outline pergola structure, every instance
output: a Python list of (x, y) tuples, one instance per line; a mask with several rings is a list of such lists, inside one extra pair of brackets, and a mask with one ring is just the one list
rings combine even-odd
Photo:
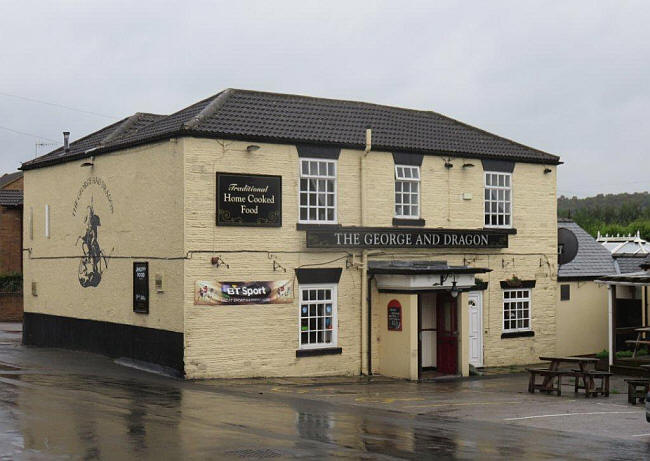
[[(641, 341), (641, 345), (646, 341), (650, 341), (650, 331), (642, 331), (649, 326), (648, 312), (650, 277), (650, 254), (640, 266), (642, 270), (637, 272), (600, 277), (595, 283), (607, 284), (608, 288), (609, 360), (610, 367), (638, 367), (643, 360), (617, 360), (616, 355), (617, 350), (621, 350), (621, 344), (630, 344), (634, 341)], [(650, 364), (650, 359), (644, 360)]]

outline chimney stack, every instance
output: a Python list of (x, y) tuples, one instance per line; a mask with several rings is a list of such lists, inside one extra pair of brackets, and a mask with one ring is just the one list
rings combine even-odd
[(69, 152), (69, 138), (70, 132), (66, 131), (63, 132), (64, 142), (64, 152), (67, 153)]

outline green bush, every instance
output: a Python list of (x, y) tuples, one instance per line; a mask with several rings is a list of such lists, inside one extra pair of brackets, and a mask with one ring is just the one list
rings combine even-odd
[(602, 351), (596, 354), (596, 357), (599, 359), (607, 359), (609, 356), (609, 352), (607, 349), (603, 349)]
[[(633, 355), (634, 351), (632, 350), (626, 350), (622, 351), (617, 351), (616, 356), (618, 358), (631, 358)], [(643, 356), (648, 355), (648, 350), (646, 347), (642, 347), (638, 349), (637, 348), (636, 356)]]
[(627, 350), (623, 350), (625, 351), (617, 351), (616, 354), (616, 358), (631, 358), (633, 354), (633, 351)]

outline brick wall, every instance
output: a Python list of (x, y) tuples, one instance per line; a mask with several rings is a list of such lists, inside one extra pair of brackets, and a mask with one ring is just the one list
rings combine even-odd
[(15, 272), (22, 273), (22, 208), (0, 206), (0, 274)]
[(24, 179), (25, 178), (21, 177), (16, 180), (8, 184), (1, 189), (8, 190), (23, 190)]
[(17, 322), (22, 321), (23, 317), (23, 298), (22, 293), (0, 293), (0, 322), (16, 321)]

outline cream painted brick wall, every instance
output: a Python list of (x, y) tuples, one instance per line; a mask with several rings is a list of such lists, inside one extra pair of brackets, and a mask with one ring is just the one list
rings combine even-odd
[[(452, 265), (461, 265), (469, 260), (473, 261), (471, 265), (475, 267), (488, 268), (493, 271), (476, 276), (489, 284), (483, 294), (484, 367), (536, 363), (540, 355), (556, 353), (556, 288), (555, 275), (544, 262), (545, 258), (538, 256), (519, 256), (515, 259), (497, 254), (484, 254), (437, 252), (429, 252), (409, 255), (409, 259), (443, 260)], [(513, 338), (501, 338), (503, 315), (503, 298), (499, 281), (511, 278), (513, 274), (523, 280), (536, 280), (536, 286), (532, 290), (532, 328), (535, 333), (535, 337)], [(385, 325), (386, 305), (380, 303), (385, 299), (373, 288), (372, 299), (373, 348), (372, 352), (373, 370), (380, 373), (381, 368), (380, 339), (383, 333), (380, 329)], [(387, 252), (375, 259), (404, 259), (404, 254), (393, 251)], [(540, 257), (543, 263), (540, 268)]]
[[(336, 251), (305, 251), (305, 232), (296, 230), (298, 187), (298, 156), (294, 146), (256, 143), (262, 147), (253, 154), (245, 153), (245, 147), (251, 143), (184, 138), (182, 142), (185, 159), (185, 252), (197, 251), (185, 265), (185, 352), (187, 377), (297, 376), (312, 375), (359, 374), (361, 364), (361, 273), (355, 269), (344, 269), (339, 290), (339, 343), (344, 355), (295, 359), (295, 351), (298, 346), (298, 303), (272, 306), (193, 306), (193, 296), (195, 280), (276, 280), (293, 278), (293, 269), (303, 264), (321, 264), (345, 255)], [(391, 250), (370, 252), (372, 259), (422, 259), (447, 260), (449, 264), (491, 268), (492, 272), (481, 276), (490, 286), (484, 294), (484, 326), (485, 366), (493, 366), (536, 362), (539, 354), (554, 354), (556, 327), (556, 247), (555, 166), (549, 175), (542, 172), (549, 166), (517, 163), (513, 176), (513, 219), (517, 234), (511, 235), (509, 247), (501, 250)], [(422, 168), (422, 215), (428, 228), (483, 228), (483, 171), (480, 160), (452, 158), (454, 168), (446, 170), (443, 157), (425, 156)], [(216, 171), (239, 173), (283, 175), (283, 228), (228, 228), (215, 226)], [(394, 166), (391, 153), (371, 151), (366, 162), (368, 183), (366, 226), (391, 226), (394, 207)], [(538, 282), (533, 294), (533, 326), (535, 337), (502, 339), (502, 294), (499, 282), (513, 276)], [(359, 168), (362, 152), (343, 149), (338, 164), (338, 220), (343, 225), (361, 225)], [(215, 268), (209, 263), (212, 255), (220, 255), (231, 267)], [(379, 313), (385, 310), (373, 308), (373, 343), (378, 336)], [(381, 368), (375, 343), (372, 351), (373, 369)], [(272, 257), (286, 269), (287, 273), (272, 271)], [(344, 267), (344, 260), (324, 265)], [(462, 200), (464, 191), (472, 195), (472, 200)], [(461, 168), (465, 162), (474, 163), (474, 168)], [(240, 250), (258, 250), (262, 253), (246, 253)]]
[[(25, 172), (23, 245), (32, 250), (24, 253), (24, 311), (134, 325), (183, 332), (183, 224), (182, 153), (172, 140), (95, 157), (94, 167), (80, 167), (80, 160)], [(78, 271), (82, 249), (78, 237), (85, 233), (85, 219), (91, 195), (94, 201), (95, 211), (101, 221), (98, 231), (98, 241), (105, 254), (111, 256), (98, 287), (82, 287), (78, 279)], [(150, 313), (146, 315), (133, 313), (132, 286), (134, 260), (149, 261), (150, 283)], [(84, 181), (92, 176), (102, 179), (107, 186), (113, 202), (113, 213), (109, 210), (105, 196), (99, 186), (90, 186), (82, 195), (77, 211), (73, 216), (73, 204)], [(156, 272), (164, 275), (164, 293), (156, 293), (153, 287)], [(45, 204), (50, 208), (50, 238), (45, 237)], [(38, 296), (32, 296), (31, 281), (37, 282)], [(30, 216), (33, 216), (33, 232), (30, 231)]]
[[(298, 183), (298, 157), (294, 146), (263, 144), (261, 149), (253, 154), (244, 153), (248, 143), (228, 142), (226, 146), (214, 140), (185, 138), (184, 142), (185, 160), (185, 251), (207, 251), (215, 253), (194, 254), (185, 264), (185, 364), (187, 378), (216, 377), (349, 375), (360, 373), (360, 270), (346, 269), (344, 259), (323, 266), (344, 268), (338, 290), (338, 345), (343, 351), (342, 355), (296, 358), (295, 353), (299, 346), (298, 329), (298, 303), (277, 305), (228, 306), (194, 306), (194, 285), (197, 280), (233, 281), (294, 279), (294, 268), (304, 265), (322, 264), (345, 256), (342, 252), (323, 252), (304, 254), (305, 232), (296, 230)], [(283, 201), (283, 228), (215, 227), (216, 171), (240, 173), (282, 175)], [(359, 187), (354, 171), (358, 171), (359, 154), (341, 155), (338, 165), (339, 214), (347, 225), (358, 225)], [(230, 266), (216, 269), (209, 262), (213, 254), (221, 256)], [(273, 272), (273, 258), (287, 270)], [(263, 250), (260, 254), (236, 250)]]

